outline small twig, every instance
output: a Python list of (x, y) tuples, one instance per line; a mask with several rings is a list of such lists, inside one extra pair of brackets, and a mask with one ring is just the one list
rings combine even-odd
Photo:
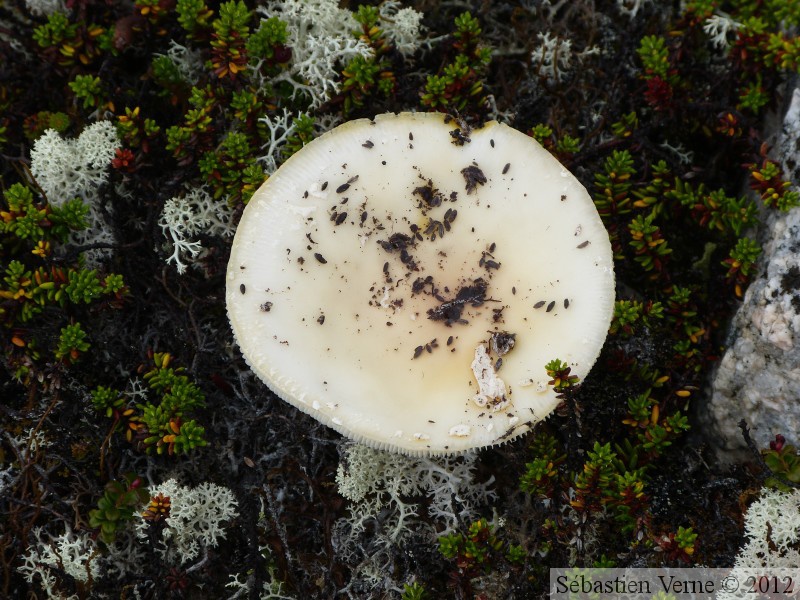
[(100, 447), (99, 471), (102, 475), (104, 468), (104, 463), (106, 451), (107, 446), (110, 445), (110, 441), (112, 436), (116, 429), (117, 424), (121, 421), (116, 417), (114, 422), (108, 433), (102, 443)]
[(56, 391), (53, 395), (53, 399), (44, 412), (32, 431), (28, 440), (27, 450), (29, 457), (32, 448), (35, 436), (40, 430), (46, 418), (55, 407), (60, 399), (58, 392)]
[(34, 503), (18, 498), (10, 497), (6, 500), (11, 503), (35, 509), (38, 511), (48, 513), (57, 518), (67, 523), (69, 522), (69, 519), (64, 515), (44, 505)]
[(186, 569), (185, 573), (188, 574), (192, 572), (197, 570), (206, 564), (209, 560), (209, 556), (208, 549), (206, 549), (204, 557), (200, 561)]

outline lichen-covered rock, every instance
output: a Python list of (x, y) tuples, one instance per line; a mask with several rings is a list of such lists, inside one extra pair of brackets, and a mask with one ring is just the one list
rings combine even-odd
[[(733, 321), (730, 342), (713, 379), (711, 399), (702, 416), (713, 430), (713, 439), (731, 459), (745, 445), (738, 424), (743, 418), (752, 429), (752, 436), (758, 447), (766, 447), (776, 434), (781, 434), (794, 443), (800, 442), (800, 207), (785, 213), (771, 212), (764, 225), (760, 277), (754, 280), (745, 294), (744, 301)], [(784, 121), (778, 149), (786, 174), (796, 182), (795, 170), (800, 164), (800, 152), (794, 143), (800, 138), (800, 89), (796, 89)]]

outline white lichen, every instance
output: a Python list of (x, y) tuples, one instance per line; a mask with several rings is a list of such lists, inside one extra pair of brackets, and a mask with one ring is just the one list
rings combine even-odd
[[(744, 528), (747, 541), (737, 554), (731, 574), (741, 582), (746, 580), (748, 575), (760, 576), (766, 573), (771, 577), (782, 577), (787, 574), (797, 577), (800, 563), (800, 553), (797, 548), (800, 537), (800, 490), (785, 492), (766, 488), (762, 490), (760, 498), (751, 504), (746, 513)], [(718, 600), (730, 600), (749, 596), (745, 585), (733, 593), (724, 591), (717, 595)]]
[(36, 16), (49, 16), (57, 12), (66, 13), (67, 9), (64, 0), (25, 0), (26, 7), (30, 13)]
[(712, 44), (719, 49), (727, 49), (730, 44), (728, 40), (728, 34), (737, 30), (741, 25), (726, 15), (715, 14), (706, 19), (703, 25), (703, 29), (706, 34), (710, 36)]
[(561, 81), (570, 69), (572, 62), (572, 44), (571, 40), (551, 36), (549, 32), (538, 32), (537, 37), (539, 42), (531, 54), (531, 61), (540, 77), (550, 82)]
[(64, 534), (56, 536), (49, 535), (40, 528), (33, 530), (34, 542), (29, 547), (17, 569), (29, 584), (39, 586), (51, 599), (68, 599), (77, 598), (76, 595), (66, 595), (59, 584), (65, 575), (76, 581), (84, 583), (96, 579), (100, 576), (99, 554), (96, 543), (90, 534), (83, 532), (74, 532), (66, 522)]
[(48, 129), (36, 141), (31, 152), (31, 172), (52, 206), (60, 206), (78, 196), (86, 202), (95, 198), (99, 187), (107, 181), (107, 170), (120, 144), (115, 127), (110, 121), (100, 121), (87, 126), (77, 139), (63, 139), (54, 129)]
[(115, 126), (109, 121), (98, 121), (86, 127), (77, 139), (63, 139), (55, 130), (49, 129), (37, 139), (31, 151), (31, 173), (51, 205), (60, 207), (68, 201), (78, 198), (89, 206), (88, 227), (72, 235), (73, 242), (80, 244), (112, 244), (114, 238), (103, 217), (100, 205), (100, 188), (108, 181), (108, 169), (120, 144)]
[[(238, 503), (232, 491), (225, 487), (206, 482), (192, 488), (179, 485), (175, 479), (170, 479), (150, 489), (151, 497), (162, 494), (170, 499), (169, 515), (165, 520), (165, 526), (161, 531), (161, 543), (156, 546), (156, 550), (169, 562), (182, 565), (198, 557), (201, 551), (218, 545), (219, 541), (226, 536), (225, 525), (238, 515)], [(148, 538), (150, 524), (141, 516), (136, 527), (138, 537), (143, 540)]]
[(415, 52), (420, 47), (422, 30), (421, 21), (424, 15), (410, 7), (403, 7), (397, 0), (386, 0), (379, 6), (380, 24), (394, 45), (397, 51), (407, 57)]
[[(375, 449), (359, 444), (345, 444), (336, 477), (339, 493), (348, 500), (349, 517), (340, 519), (334, 524), (333, 543), (337, 558), (346, 564), (356, 565), (350, 582), (342, 594), (359, 587), (361, 593), (393, 590), (400, 586), (392, 580), (390, 567), (398, 546), (413, 537), (423, 543), (434, 543), (439, 535), (446, 535), (457, 530), (461, 523), (473, 521), (479, 516), (479, 510), (491, 505), (497, 494), (492, 490), (493, 478), (483, 482), (475, 480), (475, 464), (477, 453), (472, 452), (456, 457), (411, 457)], [(417, 499), (427, 497), (424, 507)]]
[(546, 81), (550, 84), (563, 81), (575, 65), (581, 63), (588, 56), (601, 53), (598, 47), (589, 47), (579, 52), (573, 51), (572, 40), (556, 36), (551, 36), (550, 32), (539, 32), (537, 35), (538, 43), (531, 53), (531, 62), (539, 78)]
[(157, 54), (154, 56), (167, 56), (175, 66), (183, 80), (192, 85), (197, 85), (204, 72), (204, 66), (201, 52), (182, 45), (174, 40), (171, 40), (166, 55)]
[[(258, 600), (296, 600), (295, 596), (287, 595), (282, 583), (277, 577), (275, 567), (268, 567), (266, 581), (264, 581), (261, 589), (257, 596)], [(252, 574), (247, 576), (242, 580), (243, 575), (241, 573), (229, 574), (230, 581), (224, 586), (236, 591), (227, 600), (247, 599), (253, 597), (251, 591), (254, 586), (254, 578)], [(268, 546), (259, 547), (264, 552), (268, 552)]]
[(652, 0), (617, 0), (617, 7), (620, 12), (632, 19), (636, 16), (643, 6), (652, 2)]
[(369, 520), (376, 518), (378, 514), (388, 510), (392, 515), (385, 515), (383, 533), (391, 542), (397, 542), (412, 530), (411, 520), (419, 515), (420, 507), (410, 499), (426, 495), (431, 501), (427, 516), (435, 518), (445, 532), (455, 531), (461, 521), (476, 516), (476, 509), (489, 503), (495, 493), (490, 489), (492, 481), (474, 482), (474, 465), (477, 454), (469, 453), (456, 457), (410, 457), (371, 448), (361, 444), (348, 444), (344, 449), (343, 458), (337, 470), (336, 482), (341, 495), (350, 501), (350, 523), (356, 531), (362, 531)]
[(287, 44), (292, 50), (292, 56), (286, 71), (282, 72), (273, 82), (286, 81), (293, 86), (295, 94), (302, 93), (308, 96), (311, 108), (318, 108), (334, 94), (339, 91), (340, 85), (337, 64), (346, 64), (358, 55), (369, 57), (373, 52), (364, 41), (356, 38), (352, 33), (360, 28), (351, 11), (339, 8), (337, 0), (269, 0), (265, 6), (256, 10), (266, 18), (277, 16), (287, 24)]
[(196, 188), (179, 197), (173, 197), (165, 203), (159, 221), (162, 232), (172, 247), (172, 253), (166, 260), (167, 264), (174, 263), (179, 273), (184, 273), (188, 264), (194, 263), (203, 252), (202, 244), (198, 239), (200, 235), (224, 237), (233, 236), (233, 227), (230, 221), (232, 211), (223, 200), (215, 199), (203, 188)]
[[(5, 468), (0, 469), (0, 495), (14, 485), (20, 475), (20, 465), (26, 465), (36, 460), (36, 454), (52, 444), (46, 438), (42, 430), (29, 429), (15, 437), (8, 432), (4, 434), (6, 440), (14, 452), (6, 454), (5, 459), (12, 459)], [(37, 483), (37, 489), (41, 489), (41, 485)]]
[(263, 124), (269, 133), (269, 138), (261, 147), (261, 154), (256, 160), (263, 164), (265, 173), (270, 176), (278, 167), (281, 160), (281, 154), (287, 142), (296, 129), (295, 121), (300, 115), (294, 115), (284, 107), (281, 115), (275, 114), (260, 118), (259, 122)]

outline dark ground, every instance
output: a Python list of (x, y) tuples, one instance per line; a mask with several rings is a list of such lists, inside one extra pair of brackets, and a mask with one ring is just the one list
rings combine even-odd
[[(675, 285), (692, 289), (693, 322), (705, 330), (689, 352), (676, 352), (684, 320), (641, 322), (611, 335), (597, 365), (573, 400), (581, 412), (552, 417), (539, 432), (479, 453), (474, 480), (494, 480), (495, 504), (476, 508), (483, 516), (502, 515), (506, 525), (496, 532), (504, 544), (520, 544), (528, 554), (522, 564), (511, 564), (500, 553), (478, 567), (442, 557), (430, 529), (414, 526), (405, 542), (387, 550), (392, 563), (374, 589), (358, 581), (360, 567), (339, 555), (332, 538), (335, 522), (348, 518), (348, 502), (338, 493), (335, 478), (344, 444), (340, 436), (274, 397), (249, 371), (231, 338), (225, 312), (224, 277), (230, 239), (201, 234), (206, 256), (182, 275), (164, 261), (170, 252), (158, 220), (165, 202), (189, 184), (207, 183), (194, 155), (183, 161), (167, 148), (164, 129), (182, 122), (189, 105), (186, 84), (166, 88), (154, 80), (151, 58), (175, 38), (212, 58), (211, 29), (191, 40), (179, 26), (169, 1), (156, 5), (167, 11), (153, 23), (135, 5), (81, 0), (69, 3), (69, 21), (84, 28), (91, 23), (126, 36), (111, 49), (89, 52), (91, 35), (81, 32), (87, 62), (65, 61), (57, 49), (38, 46), (32, 32), (47, 19), (31, 16), (22, 2), (0, 2), (0, 76), (1, 188), (25, 181), (39, 111), (63, 112), (69, 119), (63, 135), (74, 138), (95, 118), (67, 85), (78, 75), (97, 75), (102, 81), (104, 117), (114, 120), (134, 105), (162, 126), (147, 147), (126, 140), (136, 160), (131, 168), (113, 168), (98, 197), (115, 240), (96, 269), (122, 274), (128, 292), (117, 302), (106, 299), (86, 304), (48, 304), (36, 318), (23, 322), (16, 299), (4, 296), (0, 468), (4, 473), (0, 511), (0, 597), (44, 597), (38, 585), (29, 585), (17, 570), (23, 555), (36, 547), (36, 528), (57, 537), (68, 523), (74, 531), (93, 532), (88, 520), (107, 483), (133, 472), (152, 486), (174, 476), (186, 487), (209, 481), (232, 489), (238, 501), (238, 516), (226, 529), (227, 535), (199, 566), (172, 564), (146, 542), (119, 578), (109, 575), (83, 584), (56, 567), (50, 569), (64, 595), (82, 598), (228, 598), (236, 591), (224, 586), (235, 572), (250, 580), (250, 598), (274, 575), (288, 598), (333, 598), (349, 584), (352, 598), (399, 597), (403, 582), (419, 581), (433, 598), (473, 598), (495, 578), (483, 597), (528, 598), (544, 594), (548, 566), (590, 565), (604, 556), (619, 566), (687, 565), (730, 566), (742, 542), (743, 510), (759, 490), (763, 473), (756, 459), (746, 464), (719, 465), (704, 433), (693, 427), (656, 451), (641, 446), (646, 427), (627, 426), (628, 399), (652, 389), (663, 417), (682, 411), (690, 417), (703, 401), (709, 374), (722, 350), (727, 321), (739, 302), (721, 264), (738, 236), (701, 225), (697, 212), (659, 196), (661, 230), (673, 251), (661, 269), (646, 271), (635, 259), (628, 224), (644, 208), (631, 206), (606, 218), (609, 229), (617, 233), (617, 298), (667, 304)], [(483, 27), (479, 40), (496, 51), (487, 69), (474, 75), (484, 86), (461, 107), (462, 117), (477, 122), (493, 115), (486, 97), (491, 93), (498, 113), (522, 132), (544, 122), (554, 129), (546, 141), (593, 194), (603, 194), (595, 179), (613, 150), (629, 150), (635, 158), (632, 193), (651, 183), (653, 164), (664, 159), (672, 177), (736, 195), (747, 183), (745, 164), (758, 160), (764, 114), (736, 108), (739, 87), (753, 64), (710, 48), (699, 22), (669, 3), (646, 4), (633, 19), (621, 14), (615, 2), (571, 2), (549, 14), (541, 2), (419, 2), (405, 4), (423, 12), (431, 50), (419, 49), (410, 59), (389, 51), (385, 67), (397, 77), (394, 95), (367, 94), (345, 119), (410, 109), (424, 109), (419, 90), (463, 49), (452, 35), (454, 17), (469, 9)], [(205, 396), (205, 405), (191, 414), (204, 427), (207, 445), (180, 455), (145, 453), (90, 404), (90, 391), (101, 385), (125, 390), (129, 380), (152, 368), (152, 352), (168, 352)], [(634, 507), (630, 532), (614, 516), (625, 501), (600, 500), (602, 483), (593, 483), (600, 505), (576, 513), (563, 505), (596, 440), (618, 449), (618, 474), (643, 468), (644, 496)], [(575, 54), (596, 44), (605, 51), (578, 61), (560, 82), (544, 79), (528, 59), (542, 30), (572, 41)], [(520, 479), (535, 456), (533, 439), (548, 432), (566, 456), (552, 482), (550, 504), (520, 490)], [(637, 50), (643, 35), (665, 35), (676, 82), (659, 96), (646, 77)], [(1, 234), (0, 262), (79, 268), (80, 247), (68, 241), (42, 261), (8, 231)], [(237, 127), (256, 139), (256, 128), (219, 106), (213, 109), (210, 139), (197, 143), (196, 154), (213, 151), (226, 130)], [(92, 346), (73, 361), (54, 357), (60, 328), (75, 320), (83, 325)], [(201, 81), (217, 87), (220, 98), (248, 85), (248, 78), (218, 78), (208, 66)], [(693, 554), (680, 553), (661, 539), (687, 526), (697, 534)], [(285, 106), (298, 113), (304, 106), (275, 90), (263, 99), (263, 114)], [(764, 88), (780, 99), (781, 71), (761, 68)], [(614, 133), (611, 126), (633, 110), (640, 120), (629, 135)], [(726, 111), (738, 118), (738, 134), (728, 135), (719, 128)], [(708, 271), (694, 269), (710, 240), (716, 244)], [(567, 134), (581, 139), (578, 152), (564, 152), (555, 146)], [(694, 153), (690, 165), (660, 144), (665, 141)], [(344, 111), (344, 95), (316, 110), (316, 115)], [(26, 445), (32, 432), (41, 432), (48, 444), (37, 449)], [(430, 499), (421, 496), (419, 523), (439, 526), (423, 510)], [(130, 526), (121, 524), (117, 539), (130, 542)], [(654, 386), (653, 370), (668, 378)], [(622, 448), (640, 445), (634, 458)], [(689, 400), (676, 392), (693, 389)], [(737, 1), (727, 9), (745, 11)], [(98, 540), (98, 553), (110, 551)]]

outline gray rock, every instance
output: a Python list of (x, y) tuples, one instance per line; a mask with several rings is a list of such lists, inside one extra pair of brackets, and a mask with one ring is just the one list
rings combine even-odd
[[(760, 239), (763, 245), (758, 278), (751, 283), (744, 296), (743, 303), (733, 320), (727, 349), (713, 377), (710, 401), (701, 411), (701, 418), (712, 432), (710, 438), (720, 447), (722, 459), (737, 460), (746, 446), (737, 423), (743, 418), (751, 428), (752, 437), (759, 448), (766, 447), (776, 434), (783, 434), (789, 442), (800, 445), (800, 207), (788, 212), (769, 210), (761, 228)], [(775, 159), (783, 163), (784, 173), (796, 183), (800, 156), (800, 89), (795, 89), (778, 138)]]

